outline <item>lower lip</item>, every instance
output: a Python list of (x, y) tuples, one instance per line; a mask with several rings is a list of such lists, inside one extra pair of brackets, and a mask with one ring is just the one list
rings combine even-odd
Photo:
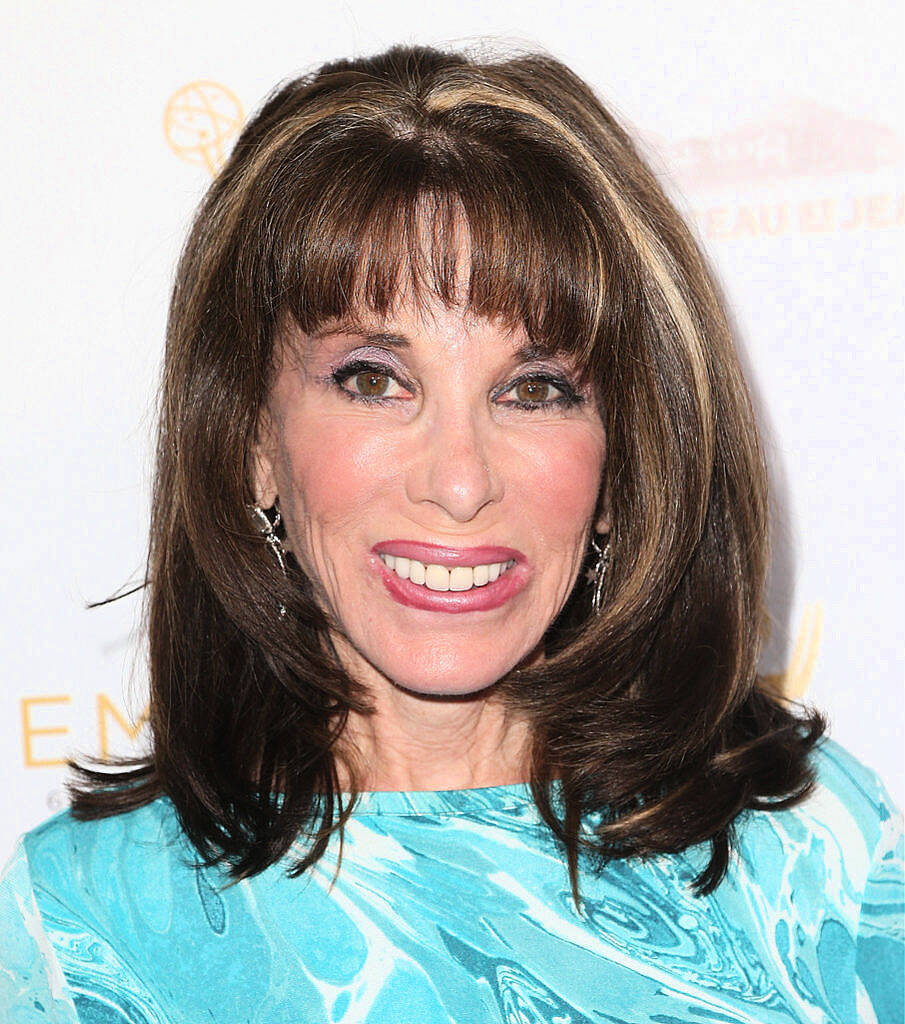
[(490, 610), (503, 605), (524, 589), (530, 576), (530, 571), (526, 565), (518, 563), (500, 575), (497, 580), (482, 587), (474, 587), (467, 591), (432, 591), (426, 587), (401, 578), (388, 568), (379, 557), (374, 557), (372, 564), (382, 579), (385, 587), (392, 598), (402, 605), (423, 610), (451, 613), (461, 613)]

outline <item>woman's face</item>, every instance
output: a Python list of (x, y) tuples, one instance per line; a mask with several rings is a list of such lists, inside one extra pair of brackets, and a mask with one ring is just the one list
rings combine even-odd
[(534, 356), (523, 329), (513, 332), (435, 301), (420, 312), (412, 305), (401, 305), (391, 318), (325, 326), (313, 336), (287, 330), (281, 341), (281, 359), (259, 433), (257, 499), (267, 506), (278, 498), (290, 548), (344, 632), (334, 640), (349, 672), (366, 684), (391, 683), (421, 694), (468, 694), (488, 687), (521, 661), (538, 656), (540, 642), (574, 585), (592, 528), (608, 528), (596, 510), (605, 455), (605, 433), (592, 392), (581, 388), (565, 359)]

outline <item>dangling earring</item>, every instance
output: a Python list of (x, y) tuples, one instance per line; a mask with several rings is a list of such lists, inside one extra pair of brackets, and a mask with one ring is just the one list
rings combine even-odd
[[(265, 510), (255, 504), (246, 506), (254, 523), (277, 562), (284, 576), (287, 574), (285, 552), (281, 541), (275, 530), (281, 522), (281, 514), (279, 509), (276, 505), (273, 521)], [(281, 617), (286, 615), (286, 607), (280, 602), (279, 611)]]
[(281, 521), (281, 512), (276, 508), (273, 521), (259, 505), (255, 504), (247, 506), (249, 512), (257, 527), (278, 563), (284, 575), (286, 574), (286, 567), (285, 554), (282, 543), (275, 531)]
[(594, 564), (587, 572), (588, 582), (593, 586), (591, 603), (593, 615), (599, 615), (601, 606), (603, 586), (611, 555), (611, 546), (608, 538), (603, 548), (601, 548), (594, 534), (591, 539), (591, 546), (596, 556)]

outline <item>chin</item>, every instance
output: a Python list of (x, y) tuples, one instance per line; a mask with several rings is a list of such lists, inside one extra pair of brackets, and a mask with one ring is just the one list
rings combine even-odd
[(476, 696), (491, 688), (523, 658), (521, 651), (510, 659), (501, 659), (497, 650), (495, 658), (486, 656), (488, 652), (469, 651), (469, 657), (463, 657), (461, 646), (454, 645), (444, 650), (433, 647), (426, 657), (415, 659), (383, 659), (379, 662), (372, 662), (373, 667), (396, 687), (410, 693), (425, 697), (463, 697)]
[(449, 638), (405, 636), (395, 631), (387, 633), (375, 652), (373, 635), (359, 645), (347, 637), (335, 644), (348, 672), (367, 687), (385, 688), (389, 686), (407, 693), (427, 698), (459, 698), (476, 697), (489, 690), (518, 665), (531, 665), (543, 658), (542, 642), (538, 641), (525, 650), (522, 643), (507, 646), (504, 639), (497, 634), (494, 642), (488, 642), (487, 637)]
[(483, 681), (471, 683), (462, 681), (461, 678), (445, 681), (417, 679), (408, 684), (394, 680), (393, 683), (397, 688), (415, 696), (427, 699), (468, 699), (480, 696), (490, 691), (498, 682), (498, 678), (489, 682)]
[(486, 664), (481, 671), (476, 670), (470, 671), (460, 663), (452, 667), (451, 671), (434, 670), (400, 669), (385, 671), (383, 673), (395, 686), (412, 694), (424, 697), (448, 698), (477, 696), (493, 687), (509, 670), (510, 666), (500, 667), (499, 671), (488, 671)]

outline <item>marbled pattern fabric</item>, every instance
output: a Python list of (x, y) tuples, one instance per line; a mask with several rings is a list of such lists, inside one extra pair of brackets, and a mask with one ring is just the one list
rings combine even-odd
[(448, 792), (367, 794), (348, 825), (339, 872), (335, 848), (304, 878), (288, 879), (281, 864), (228, 888), (218, 870), (195, 868), (168, 800), (101, 822), (77, 823), (65, 812), (24, 836), (5, 872), (0, 890), (0, 1019), (5, 1023), (150, 1024), (368, 1022), (372, 1024), (554, 1024), (850, 1022), (892, 1024), (903, 1020), (903, 858), (901, 821), (876, 777), (830, 741), (817, 754), (820, 787), (802, 806), (778, 813), (747, 812), (739, 823), (740, 846), (727, 878), (710, 897), (693, 897), (687, 885), (705, 860), (702, 848), (646, 861), (619, 861), (583, 878), (584, 913), (575, 912), (565, 868), (523, 785)]

